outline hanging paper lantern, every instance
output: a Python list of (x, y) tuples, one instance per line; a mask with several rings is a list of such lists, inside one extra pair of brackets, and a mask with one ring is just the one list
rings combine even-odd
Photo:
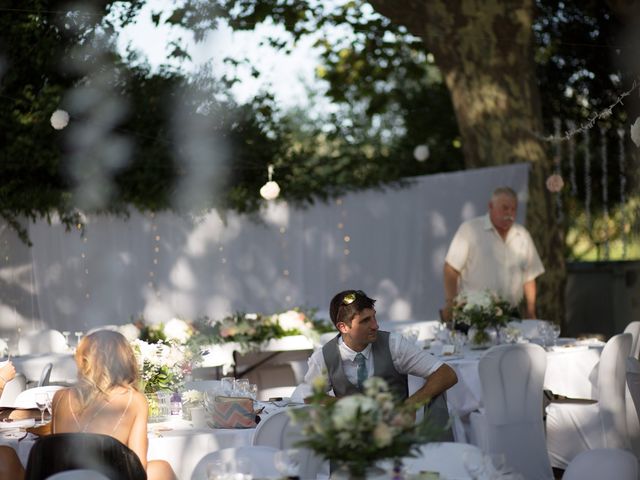
[(61, 130), (67, 126), (69, 122), (69, 114), (64, 110), (58, 110), (54, 111), (50, 118), (50, 122), (53, 128), (57, 130)]
[(640, 117), (638, 117), (630, 128), (630, 135), (633, 142), (639, 149), (640, 147)]
[(429, 157), (430, 155), (430, 151), (428, 145), (424, 144), (420, 144), (422, 145), (417, 145), (414, 149), (413, 153), (414, 157), (418, 162), (422, 162), (426, 161)]
[(564, 185), (564, 181), (560, 174), (552, 174), (547, 178), (546, 183), (546, 187), (549, 191), (553, 193), (557, 193), (561, 191)]
[(264, 199), (268, 200), (272, 200), (278, 197), (280, 192), (280, 188), (276, 181), (269, 181), (263, 185), (260, 190), (260, 194)]

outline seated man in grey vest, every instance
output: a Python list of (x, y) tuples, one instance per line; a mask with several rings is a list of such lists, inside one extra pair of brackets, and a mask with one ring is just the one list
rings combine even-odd
[[(305, 378), (305, 384), (311, 385), (316, 377), (325, 376), (328, 393), (331, 389), (337, 398), (363, 391), (362, 383), (371, 375), (383, 378), (397, 397), (420, 406), (430, 399), (434, 399), (458, 382), (457, 377), (453, 369), (399, 334), (379, 331), (374, 307), (375, 301), (359, 290), (346, 290), (335, 295), (330, 304), (330, 316), (339, 333), (336, 337), (314, 352), (309, 360), (309, 368)], [(407, 379), (408, 374), (425, 378), (425, 384), (409, 397)]]

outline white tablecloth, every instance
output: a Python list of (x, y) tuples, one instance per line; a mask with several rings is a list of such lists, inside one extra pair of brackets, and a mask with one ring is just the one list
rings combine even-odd
[[(595, 398), (597, 367), (602, 347), (575, 346), (558, 348), (547, 352), (547, 366), (544, 383), (544, 387), (551, 390), (555, 393), (575, 398)], [(451, 413), (459, 415), (466, 415), (482, 406), (482, 393), (478, 370), (479, 359), (485, 351), (471, 350), (465, 347), (464, 358), (443, 356), (439, 357), (453, 368), (458, 376), (458, 383), (447, 391), (447, 402)]]
[(50, 378), (50, 382), (56, 382), (75, 383), (77, 379), (77, 367), (72, 353), (47, 353), (43, 354), (35, 354), (16, 356), (11, 359), (17, 371), (24, 374), (28, 381), (37, 382), (40, 378), (44, 366), (48, 363), (52, 363), (53, 367)]
[(179, 480), (190, 480), (194, 469), (200, 460), (209, 453), (223, 448), (245, 446), (251, 445), (254, 429), (195, 429), (191, 427), (190, 423), (179, 419), (173, 421), (149, 425), (149, 439), (148, 460), (159, 459), (168, 461), (173, 468)]

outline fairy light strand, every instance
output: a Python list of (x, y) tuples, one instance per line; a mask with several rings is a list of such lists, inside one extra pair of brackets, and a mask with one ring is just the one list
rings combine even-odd
[[(568, 151), (569, 173), (569, 179), (571, 187), (571, 195), (576, 196), (578, 191), (577, 188), (576, 176), (575, 157), (575, 139), (572, 135), (569, 140), (568, 145)], [(570, 130), (575, 129), (575, 122), (571, 121), (566, 121)]]
[(613, 109), (619, 105), (623, 104), (623, 99), (635, 91), (640, 85), (638, 79), (635, 79), (630, 89), (624, 92), (609, 106), (592, 115), (586, 122), (578, 127), (571, 128), (564, 133), (564, 135), (547, 135), (547, 136), (536, 134), (536, 137), (543, 141), (550, 142), (566, 141), (575, 136), (581, 133), (583, 134), (593, 128), (598, 120), (609, 118), (613, 114)]
[[(560, 142), (555, 142), (554, 163), (554, 173), (561, 177), (561, 165), (562, 147)], [(560, 224), (563, 222), (564, 218), (562, 198), (561, 189), (555, 193), (557, 219), (557, 223)], [(561, 132), (561, 120), (558, 118), (554, 118), (553, 122), (554, 124), (554, 129), (557, 135)]]
[(591, 162), (589, 144), (589, 130), (584, 130), (582, 133), (583, 137), (584, 151), (584, 173), (585, 195), (585, 215), (587, 230), (591, 232), (591, 214), (590, 209), (591, 205), (591, 186), (590, 163)]
[(620, 205), (621, 205), (622, 241), (622, 259), (626, 259), (627, 254), (628, 242), (626, 206), (626, 193), (625, 191), (626, 187), (625, 166), (625, 129), (617, 129), (618, 139), (618, 153), (619, 175)]
[(605, 259), (609, 260), (610, 254), (609, 221), (608, 194), (608, 167), (607, 163), (608, 147), (606, 131), (604, 127), (600, 127), (600, 136), (601, 144), (600, 148), (601, 156), (601, 182), (602, 192), (603, 212), (604, 222), (605, 244)]

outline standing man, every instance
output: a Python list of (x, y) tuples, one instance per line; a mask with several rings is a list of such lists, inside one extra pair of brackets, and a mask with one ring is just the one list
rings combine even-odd
[(462, 291), (476, 291), (488, 289), (494, 291), (514, 305), (518, 306), (524, 296), (525, 304), (525, 318), (536, 318), (536, 286), (535, 279), (545, 271), (531, 237), (527, 230), (521, 225), (515, 223), (517, 207), (517, 195), (510, 187), (500, 187), (493, 192), (489, 204), (488, 214), (465, 222), (460, 226), (453, 239), (445, 259), (444, 272), (445, 305), (443, 316), (445, 320), (450, 320), (452, 303), (456, 295)]
[[(417, 405), (437, 397), (457, 382), (457, 376), (453, 369), (400, 335), (383, 331), (379, 331), (374, 307), (375, 301), (359, 290), (348, 290), (339, 293), (333, 297), (330, 306), (330, 317), (339, 332), (337, 336), (312, 354), (309, 360), (309, 369), (305, 377), (305, 384), (311, 385), (316, 377), (325, 376), (328, 393), (331, 389), (337, 398), (364, 391), (362, 385), (368, 377), (375, 376), (383, 378), (389, 386), (389, 390), (398, 398)], [(407, 374), (423, 377), (426, 383), (410, 397), (408, 393)]]

